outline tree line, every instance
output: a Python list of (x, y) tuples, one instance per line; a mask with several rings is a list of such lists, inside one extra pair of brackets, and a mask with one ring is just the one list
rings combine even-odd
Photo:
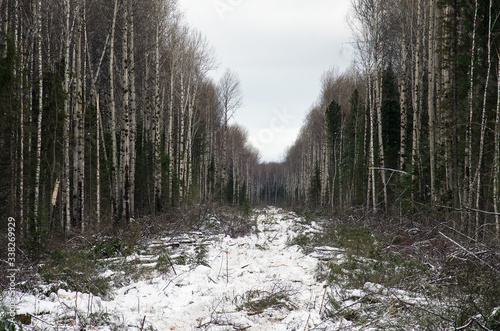
[(215, 82), (208, 74), (217, 64), (215, 53), (204, 36), (186, 23), (174, 0), (84, 0), (40, 1), (1, 0), (0, 47), (0, 212), (3, 225), (9, 216), (17, 218), (19, 236), (37, 242), (47, 234), (75, 234), (126, 223), (140, 216), (166, 214), (171, 208), (196, 203), (214, 202), (249, 206), (256, 203), (285, 204), (338, 211), (357, 210), (410, 215), (422, 209), (443, 213), (449, 226), (471, 236), (500, 236), (500, 112), (499, 9), (492, 0), (353, 0), (349, 20), (353, 33), (356, 58), (352, 67), (343, 73), (331, 68), (322, 75), (320, 96), (312, 106), (299, 135), (281, 163), (259, 164), (259, 153), (248, 142), (245, 128), (228, 123), (243, 101), (238, 75), (229, 69)]
[(288, 150), (283, 163), (268, 165), (266, 200), (271, 203), (278, 202), (324, 208), (337, 211), (359, 209), (364, 211), (410, 215), (424, 208), (444, 217), (443, 221), (456, 230), (476, 238), (483, 236), (491, 238), (500, 236), (500, 42), (500, 7), (492, 0), (352, 0), (349, 22), (354, 36), (356, 59), (352, 68), (342, 73), (335, 69), (326, 70), (321, 81), (322, 88), (318, 99), (312, 106), (297, 140)]
[(243, 128), (227, 124), (243, 100), (238, 74), (228, 69), (217, 82), (207, 74), (218, 65), (214, 51), (201, 33), (191, 28), (182, 16), (175, 0), (114, 0), (110, 1), (88, 0), (40, 1), (1, 0), (0, 55), (0, 186), (2, 223), (14, 216), (18, 225), (18, 236), (37, 242), (48, 234), (76, 234), (127, 223), (132, 219), (145, 215), (161, 215), (171, 208), (195, 202), (216, 201), (243, 204), (256, 196), (255, 173), (259, 159), (257, 151), (247, 143), (247, 132)]

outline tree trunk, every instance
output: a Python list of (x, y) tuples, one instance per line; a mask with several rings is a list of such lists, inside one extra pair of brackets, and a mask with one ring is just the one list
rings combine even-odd
[[(377, 120), (379, 152), (379, 159), (381, 168), (385, 168), (385, 158), (383, 137), (382, 116), (382, 76), (380, 72), (378, 61), (378, 57), (377, 50), (374, 50), (375, 74), (375, 92), (376, 94), (375, 99), (377, 115)], [(388, 197), (387, 186), (385, 170), (380, 171), (383, 188), (384, 200), (384, 208), (387, 213), (388, 210)]]
[(136, 118), (137, 114), (136, 105), (136, 96), (135, 73), (135, 46), (134, 39), (135, 35), (134, 26), (134, 21), (133, 0), (128, 0), (129, 10), (129, 29), (130, 33), (129, 38), (129, 66), (130, 74), (129, 78), (130, 90), (130, 158), (129, 185), (129, 209), (131, 217), (133, 217), (135, 213), (135, 183), (136, 161), (136, 138), (137, 122)]
[(174, 119), (173, 112), (174, 102), (173, 104), (174, 96), (174, 65), (175, 53), (172, 56), (170, 79), (170, 96), (168, 113), (169, 117), (168, 132), (168, 148), (168, 172), (169, 177), (168, 198), (171, 204), (173, 202), (173, 198), (174, 178), (175, 180), (174, 171), (174, 140), (173, 123)]
[(499, 193), (500, 159), (500, 53), (498, 56), (498, 63), (497, 94), (497, 98), (496, 115), (494, 135), (495, 137), (494, 165), (494, 171), (493, 175), (494, 179), (493, 188), (493, 196), (494, 202), (493, 202), (495, 214), (496, 234), (497, 238), (500, 239), (500, 197)]
[[(488, 56), (487, 60), (488, 64), (485, 85), (484, 90), (482, 110), (482, 117), (481, 124), (479, 153), (478, 160), (478, 164), (475, 172), (474, 179), (474, 184), (476, 187), (476, 197), (475, 206), (476, 210), (479, 210), (480, 205), (481, 187), (481, 175), (484, 153), (484, 148), (485, 142), (487, 109), (486, 108), (487, 95), (490, 76), (491, 70), (491, 46), (492, 24), (492, 0), (490, 0), (489, 5), (489, 14), (488, 37), (488, 44), (487, 48), (488, 52)], [(480, 217), (479, 213), (480, 212), (476, 211), (476, 225), (475, 234), (477, 239), (479, 234), (480, 228)]]
[(435, 185), (436, 181), (435, 174), (436, 170), (435, 151), (435, 70), (434, 57), (435, 19), (435, 0), (431, 0), (429, 5), (430, 9), (429, 19), (428, 44), (428, 115), (429, 137), (429, 146), (430, 168), (430, 184), (431, 204), (436, 203), (436, 189)]
[(184, 75), (182, 71), (180, 74), (180, 87), (181, 91), (180, 102), (180, 110), (179, 114), (180, 118), (180, 123), (179, 134), (180, 136), (178, 148), (179, 152), (179, 172), (178, 176), (179, 180), (179, 198), (182, 202), (184, 195), (184, 184), (185, 158), (185, 150), (184, 146), (185, 130), (185, 98)]
[(129, 197), (130, 183), (130, 133), (129, 98), (129, 79), (128, 56), (129, 49), (128, 46), (128, 24), (129, 20), (128, 15), (128, 0), (123, 0), (123, 22), (122, 53), (122, 113), (123, 119), (121, 133), (121, 148), (120, 156), (121, 160), (120, 165), (122, 183), (120, 183), (122, 194), (122, 216), (128, 224), (130, 218), (130, 201)]
[[(63, 168), (64, 166), (63, 174), (62, 197), (63, 218), (62, 218), (61, 223), (62, 229), (68, 234), (71, 229), (71, 214), (70, 191), (70, 140), (69, 136), (70, 126), (70, 98), (66, 98), (64, 102), (64, 115), (63, 134)], [(65, 63), (63, 88), (66, 93), (70, 93), (70, 48), (71, 44), (70, 29), (70, 0), (65, 0), (66, 14), (65, 46)]]
[(83, 76), (81, 68), (82, 66), (81, 60), (82, 56), (81, 43), (82, 24), (81, 19), (82, 12), (77, 12), (77, 29), (75, 41), (76, 52), (75, 57), (75, 78), (76, 84), (75, 88), (76, 96), (75, 114), (76, 118), (74, 130), (75, 140), (76, 146), (75, 150), (74, 169), (75, 182), (74, 195), (75, 206), (74, 214), (75, 224), (81, 226), (81, 231), (84, 232), (84, 160), (84, 128), (83, 105)]
[(37, 134), (36, 162), (35, 179), (34, 211), (35, 231), (38, 232), (40, 224), (39, 215), (40, 184), (41, 158), (42, 130), (43, 101), (43, 78), (42, 33), (42, 1), (38, 0), (36, 24), (37, 24), (37, 40), (38, 62), (38, 80), (39, 84), (38, 89), (38, 95), (39, 101), (38, 107)]
[[(420, 170), (421, 166), (420, 161), (420, 141), (421, 119), (421, 96), (422, 84), (421, 80), (422, 76), (422, 31), (423, 27), (422, 20), (422, 0), (418, 0), (417, 29), (415, 60), (414, 82), (413, 93), (413, 118), (412, 141), (412, 181), (413, 185), (417, 185), (414, 183), (419, 183), (417, 191), (421, 193), (420, 186), (420, 177), (417, 181), (416, 174), (420, 175)], [(412, 189), (412, 197), (414, 200), (414, 192)]]
[(18, 229), (21, 241), (24, 236), (25, 225), (24, 218), (24, 135), (25, 137), (24, 128), (24, 74), (24, 48), (22, 39), (18, 32), (20, 26), (22, 29), (22, 22), (20, 18), (22, 14), (19, 5), (19, 1), (15, 0), (15, 20), (16, 24), (15, 29), (15, 36), (16, 54), (20, 54), (19, 59), (19, 66), (17, 71), (17, 76), (19, 80), (19, 95), (18, 93), (20, 113), (19, 123), (20, 131), (19, 136), (20, 145), (19, 154), (20, 157), (19, 164), (19, 231)]
[[(473, 116), (474, 112), (473, 108), (474, 88), (475, 53), (476, 31), (478, 7), (478, 1), (475, 0), (475, 7), (473, 24), (473, 28), (471, 52), (470, 73), (469, 79), (470, 83), (469, 92), (469, 120), (466, 138), (466, 144), (465, 167), (464, 171), (465, 173), (465, 180), (468, 184), (468, 189), (467, 194), (463, 194), (467, 197), (467, 203), (466, 207), (472, 208), (474, 183), (472, 172), (472, 138)], [(472, 215), (468, 215), (465, 226), (468, 228), (471, 216)]]
[(101, 218), (101, 196), (100, 175), (100, 121), (101, 123), (100, 116), (100, 106), (99, 93), (96, 96), (96, 209), (97, 225), (100, 226)]
[(117, 154), (116, 120), (116, 113), (114, 79), (114, 60), (115, 54), (114, 50), (115, 38), (115, 30), (118, 7), (118, 0), (115, 0), (113, 17), (111, 31), (109, 63), (109, 76), (110, 86), (109, 95), (110, 103), (111, 121), (110, 126), (112, 145), (111, 184), (111, 202), (112, 216), (114, 221), (118, 220), (118, 181), (118, 174), (117, 169), (118, 165)]
[(156, 33), (155, 60), (155, 72), (154, 95), (154, 131), (155, 135), (154, 144), (154, 162), (153, 160), (154, 168), (154, 210), (153, 214), (155, 214), (162, 211), (162, 193), (161, 170), (161, 135), (160, 106), (159, 67), (160, 58), (159, 49), (159, 28), (157, 24)]
[[(375, 170), (375, 158), (374, 135), (375, 137), (374, 119), (375, 115), (372, 96), (371, 77), (368, 77), (368, 93), (370, 120), (370, 129), (369, 152), (369, 182), (368, 187), (371, 183), (372, 205), (374, 215), (377, 210), (377, 195), (376, 191)], [(370, 200), (368, 195), (367, 200), (368, 205)]]
[(408, 124), (407, 94), (407, 89), (408, 79), (407, 74), (408, 68), (407, 63), (408, 55), (407, 36), (405, 24), (407, 23), (407, 20), (405, 19), (402, 24), (402, 66), (400, 78), (400, 112), (401, 116), (400, 123), (400, 151), (399, 170), (405, 171), (406, 166), (405, 162), (406, 152), (406, 147)]

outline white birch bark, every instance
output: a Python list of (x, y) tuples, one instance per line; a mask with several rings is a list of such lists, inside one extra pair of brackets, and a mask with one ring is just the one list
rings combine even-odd
[[(70, 126), (70, 98), (67, 98), (64, 103), (64, 112), (63, 137), (63, 168), (64, 166), (63, 174), (62, 199), (63, 217), (60, 224), (67, 234), (71, 229), (71, 214), (70, 191), (70, 140), (69, 136)], [(63, 87), (65, 92), (69, 94), (70, 86), (70, 48), (71, 44), (70, 31), (70, 19), (71, 13), (70, 0), (65, 0), (66, 19), (65, 40), (65, 54), (64, 58), (65, 62)]]
[(115, 40), (115, 31), (118, 6), (118, 0), (115, 0), (113, 17), (111, 31), (109, 63), (109, 80), (110, 86), (109, 95), (111, 121), (110, 126), (112, 145), (111, 184), (111, 203), (113, 218), (116, 222), (118, 215), (117, 207), (118, 191), (118, 173), (117, 147), (116, 124), (116, 113), (114, 76), (114, 60), (115, 54), (114, 50)]
[(38, 92), (39, 104), (37, 126), (37, 136), (36, 159), (34, 203), (35, 232), (39, 230), (39, 221), (38, 217), (40, 192), (40, 175), (41, 161), (42, 127), (43, 105), (43, 65), (42, 58), (43, 60), (42, 49), (42, 1), (38, 0), (37, 5), (36, 17), (37, 39), (38, 65), (38, 82), (39, 80)]
[(19, 154), (20, 158), (19, 163), (19, 227), (19, 233), (22, 241), (23, 238), (25, 225), (24, 222), (24, 135), (25, 137), (24, 128), (24, 98), (23, 94), (24, 86), (24, 55), (22, 55), (24, 51), (23, 41), (18, 32), (20, 26), (22, 29), (22, 22), (20, 18), (22, 14), (19, 5), (19, 1), (15, 0), (15, 41), (16, 53), (22, 54), (19, 57), (19, 66), (16, 72), (19, 80), (19, 99), (20, 117), (19, 121), (20, 131), (19, 135), (20, 147)]
[[(371, 82), (371, 77), (368, 77), (368, 92), (369, 98), (368, 96), (369, 102), (370, 131), (369, 150), (369, 184), (371, 183), (372, 204), (373, 212), (376, 213), (377, 211), (377, 199), (375, 175), (375, 146), (374, 148), (375, 130), (374, 124), (375, 118), (375, 114), (373, 102)], [(370, 201), (369, 196), (366, 202)]]
[(153, 164), (154, 170), (154, 213), (161, 212), (162, 198), (161, 166), (161, 144), (160, 111), (160, 103), (159, 72), (160, 68), (159, 39), (159, 28), (157, 24), (156, 33), (155, 58), (155, 68), (154, 91), (154, 131), (155, 135), (154, 144), (154, 160)]
[(100, 174), (100, 121), (101, 123), (100, 116), (100, 106), (99, 93), (96, 96), (96, 211), (97, 223), (99, 227), (101, 220), (101, 195)]
[(180, 118), (180, 123), (179, 134), (180, 136), (178, 145), (179, 155), (179, 197), (182, 202), (184, 197), (184, 193), (185, 165), (186, 160), (185, 157), (185, 146), (184, 142), (185, 136), (185, 91), (184, 78), (184, 74), (181, 70), (180, 77), (180, 88), (181, 92), (180, 101), (180, 110), (179, 114)]
[[(385, 157), (383, 137), (382, 116), (382, 76), (380, 72), (378, 61), (377, 48), (374, 51), (375, 75), (375, 104), (377, 115), (377, 121), (379, 153), (379, 160), (381, 168), (385, 168)], [(385, 171), (380, 171), (383, 188), (384, 200), (384, 206), (386, 213), (388, 208), (388, 196), (386, 178)]]
[[(480, 144), (479, 149), (478, 164), (475, 172), (473, 184), (476, 186), (476, 195), (475, 206), (476, 210), (479, 210), (480, 205), (481, 187), (481, 172), (483, 163), (484, 151), (486, 129), (487, 105), (486, 103), (487, 99), (487, 92), (489, 84), (492, 63), (491, 58), (492, 16), (492, 0), (489, 0), (489, 11), (488, 15), (489, 19), (488, 32), (488, 56), (487, 60), (488, 64), (485, 84), (483, 97), (482, 114), (480, 134)], [(480, 229), (480, 217), (479, 213), (480, 212), (476, 211), (476, 226), (475, 230), (476, 238), (478, 237)]]
[(401, 42), (402, 56), (402, 67), (400, 75), (400, 112), (401, 116), (400, 123), (400, 152), (399, 169), (404, 171), (406, 167), (405, 161), (406, 151), (406, 147), (408, 124), (407, 94), (408, 86), (408, 68), (407, 61), (408, 59), (407, 30), (406, 26), (407, 22), (407, 15), (405, 12), (405, 18), (402, 23), (402, 38)]
[(82, 66), (81, 60), (82, 56), (81, 43), (81, 23), (81, 12), (77, 12), (77, 30), (75, 40), (75, 56), (74, 60), (75, 64), (75, 90), (76, 94), (75, 115), (76, 119), (74, 125), (75, 146), (74, 171), (75, 182), (74, 195), (75, 206), (74, 214), (75, 224), (80, 225), (82, 233), (84, 230), (84, 189), (83, 174), (84, 170), (83, 166), (84, 158), (84, 147), (83, 98), (82, 85), (83, 76), (81, 68)]
[(493, 176), (494, 180), (493, 187), (493, 193), (495, 217), (496, 235), (499, 240), (500, 238), (500, 197), (499, 193), (500, 167), (500, 54), (498, 54), (498, 58), (497, 99), (496, 113), (495, 128), (494, 132), (495, 140), (494, 163), (493, 167), (494, 171)]
[(128, 44), (128, 25), (129, 21), (128, 14), (128, 0), (123, 0), (123, 25), (122, 30), (123, 34), (122, 39), (122, 117), (121, 140), (121, 149), (120, 156), (121, 160), (120, 165), (122, 183), (120, 183), (122, 194), (122, 216), (128, 224), (130, 218), (130, 201), (129, 197), (130, 183), (130, 133), (129, 98), (129, 79), (128, 56), (129, 51)]
[(436, 170), (435, 143), (435, 78), (434, 49), (435, 27), (435, 0), (430, 0), (429, 8), (430, 7), (429, 19), (428, 44), (428, 115), (429, 137), (429, 146), (430, 168), (430, 184), (431, 204), (436, 203), (436, 186), (435, 188), (436, 181), (435, 174)]
[(154, 175), (153, 173), (154, 181), (154, 214), (161, 211), (162, 200), (161, 175), (161, 137), (160, 118), (161, 120), (160, 111), (160, 81), (159, 77), (160, 73), (160, 62), (159, 27), (157, 24), (156, 29), (155, 58), (155, 66), (154, 89), (154, 152), (153, 167)]
[(471, 50), (470, 75), (469, 78), (470, 83), (469, 92), (469, 120), (466, 138), (465, 170), (465, 181), (468, 182), (468, 190), (467, 194), (463, 194), (467, 197), (467, 207), (471, 208), (473, 199), (474, 182), (472, 178), (472, 134), (473, 118), (474, 110), (473, 111), (474, 86), (475, 55), (476, 29), (477, 24), (478, 2), (479, 1), (475, 0), (475, 7), (473, 25), (472, 43)]
[(171, 203), (173, 202), (174, 173), (174, 135), (173, 126), (174, 118), (173, 114), (174, 100), (174, 62), (175, 54), (173, 54), (172, 57), (170, 79), (170, 96), (168, 114), (169, 118), (168, 129), (168, 167), (169, 183), (168, 198)]
[(135, 183), (136, 161), (136, 139), (137, 121), (136, 117), (137, 115), (135, 75), (135, 40), (134, 21), (133, 0), (128, 0), (129, 10), (129, 29), (130, 33), (129, 38), (129, 66), (130, 74), (129, 78), (130, 90), (130, 147), (129, 145), (130, 153), (129, 190), (129, 208), (131, 217), (134, 217), (135, 211)]
[[(413, 117), (412, 140), (412, 183), (420, 182), (416, 177), (416, 173), (420, 174), (420, 142), (421, 120), (421, 104), (422, 80), (421, 82), (422, 74), (422, 31), (423, 27), (422, 20), (422, 10), (423, 12), (422, 0), (418, 0), (418, 4), (416, 44), (415, 61), (413, 96)], [(412, 198), (415, 198), (414, 193), (412, 190)]]

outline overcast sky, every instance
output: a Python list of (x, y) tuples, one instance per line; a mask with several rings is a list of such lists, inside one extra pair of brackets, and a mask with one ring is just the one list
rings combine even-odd
[(216, 81), (227, 67), (238, 74), (244, 96), (243, 105), (235, 114), (234, 121), (247, 129), (250, 142), (259, 149), (262, 162), (280, 161), (284, 155), (285, 150), (294, 143), (307, 113), (319, 96), (321, 75), (329, 68), (336, 67), (342, 71), (350, 65), (353, 56), (350, 33), (346, 20), (350, 0), (178, 0), (181, 9), (185, 14), (186, 21), (194, 28), (202, 32), (214, 48), (220, 68), (210, 74)]

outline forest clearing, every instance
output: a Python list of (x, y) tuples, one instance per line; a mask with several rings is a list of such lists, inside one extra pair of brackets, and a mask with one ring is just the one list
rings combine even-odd
[[(102, 242), (76, 252), (55, 252), (38, 267), (38, 274), (29, 281), (19, 285), (27, 291), (16, 293), (19, 300), (16, 312), (16, 322), (24, 321), (23, 330), (252, 330), (398, 330), (404, 325), (405, 330), (457, 330), (466, 324), (472, 330), (479, 326), (490, 331), (500, 328), (500, 306), (492, 307), (498, 295), (498, 279), (488, 284), (484, 276), (475, 279), (484, 288), (471, 298), (470, 289), (458, 280), (464, 275), (435, 254), (422, 256), (399, 252), (404, 250), (425, 251), (436, 240), (419, 228), (408, 229), (406, 243), (395, 237), (390, 244), (374, 235), (361, 222), (355, 225), (309, 216), (305, 217), (273, 207), (256, 209), (249, 219), (249, 232), (236, 237), (217, 232), (232, 229), (234, 220), (223, 219), (222, 215), (208, 215), (200, 230), (139, 241), (131, 251)], [(449, 263), (460, 264), (465, 255), (456, 247), (445, 248), (454, 258), (447, 258)]]
[[(322, 33), (321, 14), (338, 11), (324, 3), (303, 7), (289, 1), (282, 7), (273, 2), (215, 1), (217, 37), (231, 37), (248, 42), (250, 63), (233, 69), (221, 64), (211, 41), (188, 21), (177, 0), (0, 0), (0, 271), (0, 328), (39, 330), (65, 329), (212, 330), (342, 330), (347, 329), (500, 330), (500, 6), (488, 0), (339, 0), (346, 8), (351, 41), (337, 47), (352, 49), (350, 64), (340, 71), (335, 63), (322, 64), (315, 82), (305, 81), (305, 72), (310, 73), (336, 38)], [(300, 89), (286, 91), (286, 104), (278, 111), (269, 106), (280, 84), (269, 84), (275, 77)], [(272, 162), (261, 157), (262, 140), (272, 146), (278, 136), (289, 144)], [(248, 74), (259, 76), (252, 84), (267, 88), (250, 107), (243, 102), (249, 94)], [(318, 89), (299, 114), (286, 110), (313, 85)], [(244, 110), (259, 120), (260, 139), (255, 127), (236, 121), (236, 114)], [(317, 30), (295, 30), (306, 17)], [(259, 33), (252, 41), (239, 34), (246, 29)], [(270, 66), (295, 76), (270, 75)], [(266, 69), (252, 66), (257, 58), (268, 61)], [(266, 15), (272, 30), (255, 23)], [(299, 53), (300, 62), (290, 65), (284, 60)], [(291, 117), (303, 120), (293, 128)], [(321, 47), (312, 51), (309, 41)]]

